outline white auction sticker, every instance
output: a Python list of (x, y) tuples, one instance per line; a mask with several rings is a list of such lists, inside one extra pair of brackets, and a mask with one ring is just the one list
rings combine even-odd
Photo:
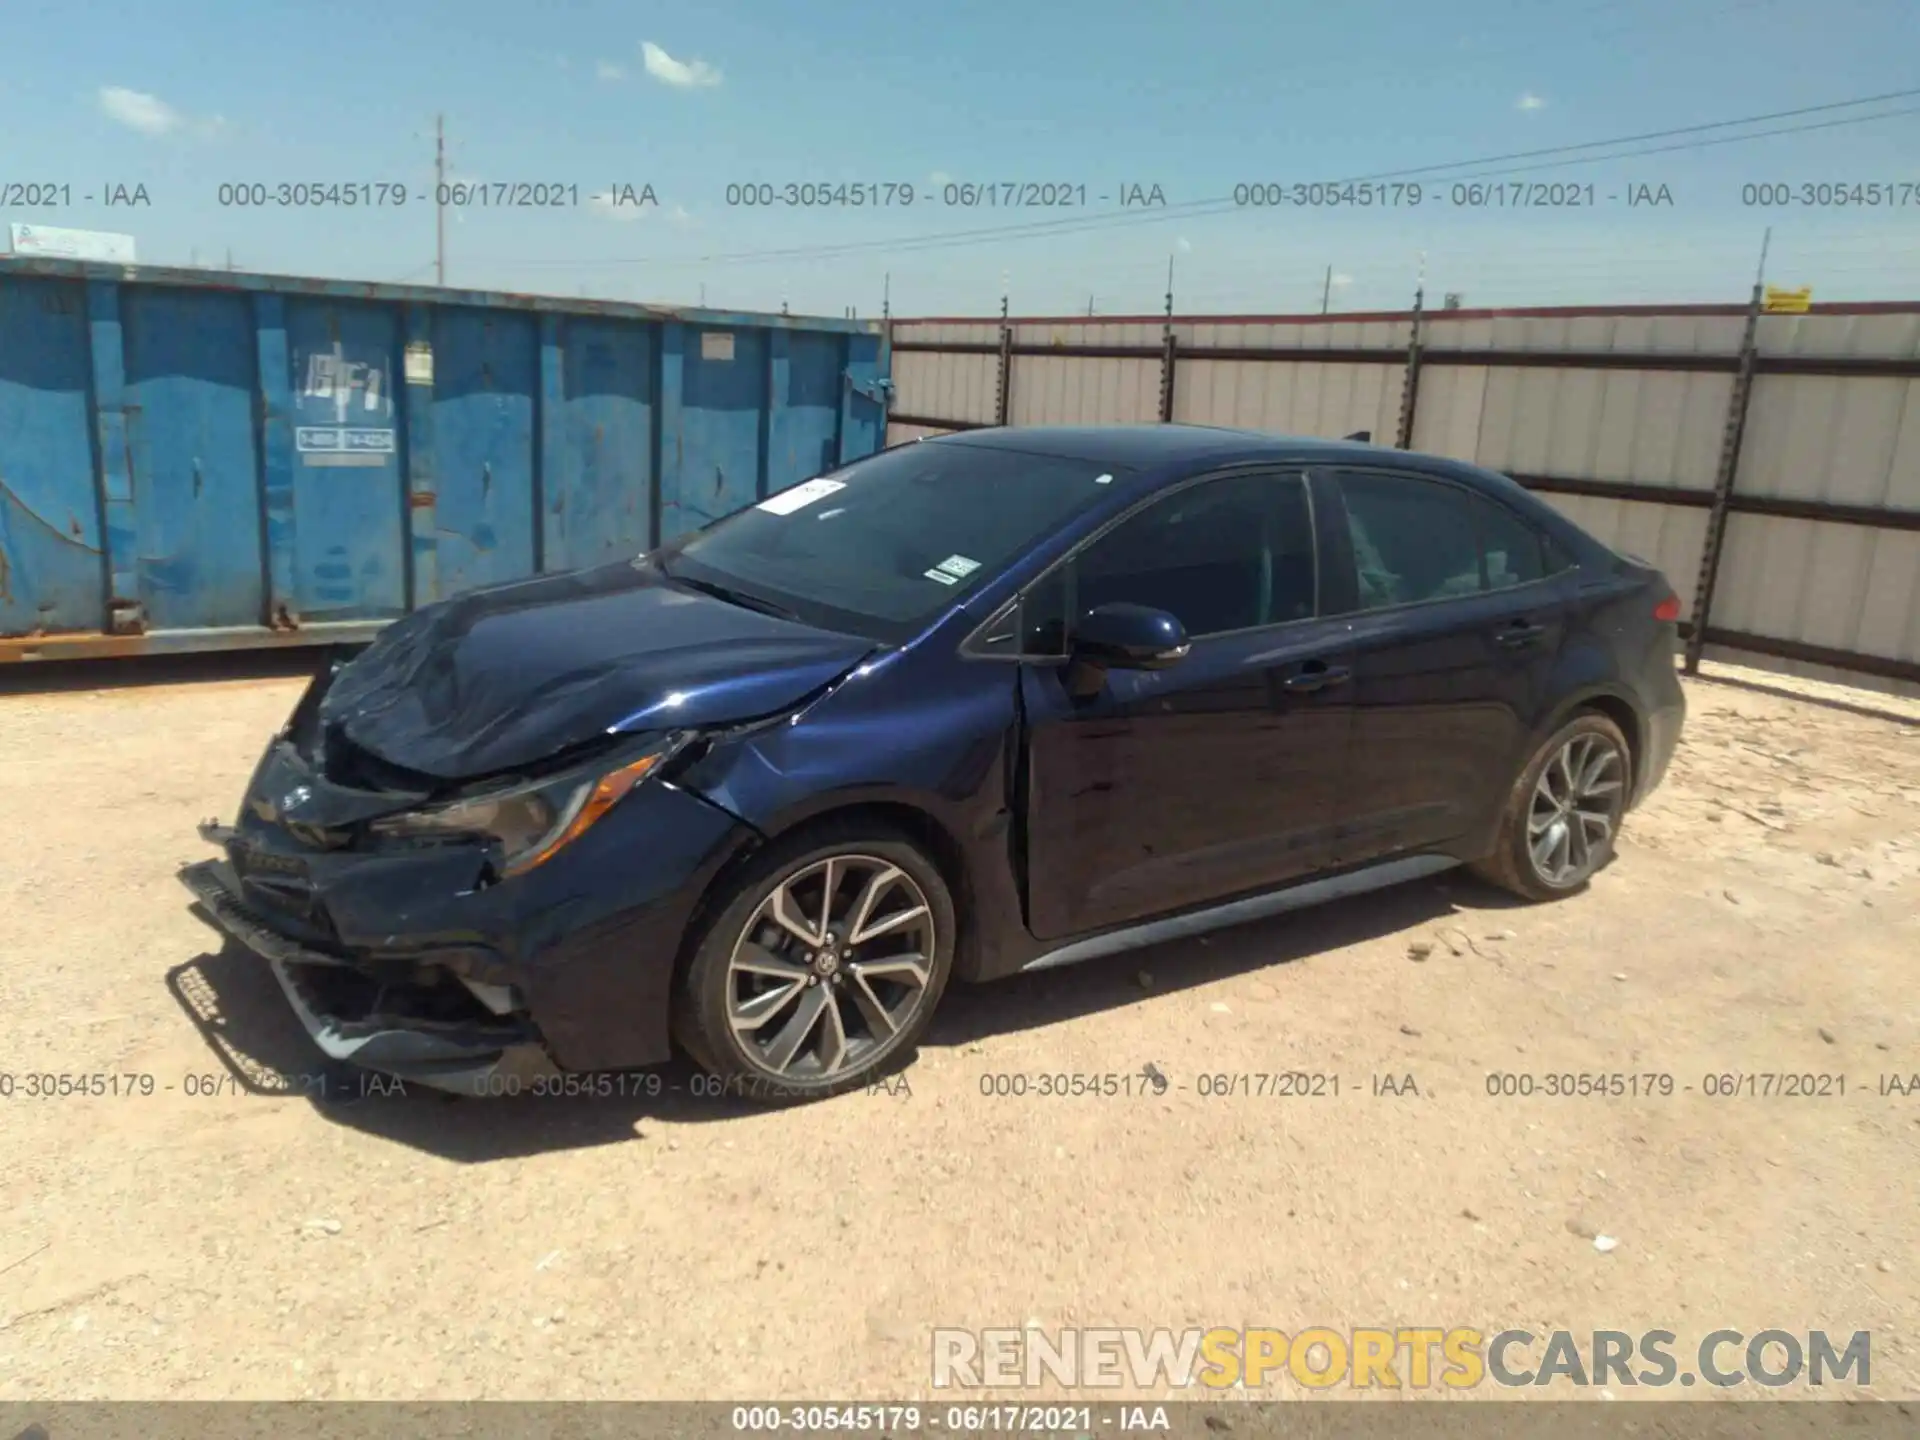
[(938, 582), (944, 585), (951, 586), (957, 584), (959, 577), (936, 568), (930, 568), (924, 572), (924, 577)]
[(845, 482), (822, 478), (807, 481), (778, 493), (759, 503), (758, 509), (778, 515), (790, 515), (803, 508), (845, 488)]
[(956, 578), (963, 578), (981, 567), (978, 562), (964, 556), (956, 554), (948, 557), (934, 568)]

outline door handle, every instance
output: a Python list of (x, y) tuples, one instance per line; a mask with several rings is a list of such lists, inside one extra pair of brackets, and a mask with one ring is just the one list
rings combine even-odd
[(1351, 679), (1352, 671), (1347, 667), (1330, 667), (1320, 662), (1309, 662), (1297, 673), (1283, 680), (1284, 689), (1297, 693), (1310, 693), (1342, 684)]
[(1546, 628), (1528, 620), (1523, 619), (1515, 621), (1497, 633), (1495, 641), (1503, 647), (1509, 649), (1522, 649), (1536, 644), (1545, 636)]

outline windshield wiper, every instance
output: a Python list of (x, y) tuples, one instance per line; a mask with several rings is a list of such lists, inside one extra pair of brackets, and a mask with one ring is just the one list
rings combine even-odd
[(790, 621), (801, 621), (798, 613), (788, 608), (731, 587), (669, 571), (663, 570), (676, 583), (729, 603)]

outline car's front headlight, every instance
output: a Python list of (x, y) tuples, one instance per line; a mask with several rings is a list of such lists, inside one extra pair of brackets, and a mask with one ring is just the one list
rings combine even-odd
[(686, 736), (678, 738), (598, 773), (569, 772), (565, 775), (480, 793), (451, 802), (374, 821), (369, 827), (377, 836), (404, 839), (479, 837), (494, 839), (503, 849), (503, 875), (515, 877), (545, 862), (582, 835), (685, 744)]

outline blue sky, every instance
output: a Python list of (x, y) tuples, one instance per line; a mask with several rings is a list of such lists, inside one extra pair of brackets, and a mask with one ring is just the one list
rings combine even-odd
[[(434, 116), (445, 114), (452, 179), (577, 186), (578, 203), (536, 211), (467, 205), (446, 222), (449, 284), (745, 308), (877, 314), (889, 276), (894, 314), (994, 313), (1005, 284), (1015, 313), (1136, 313), (1160, 309), (1170, 255), (1181, 312), (1317, 310), (1330, 266), (1333, 309), (1404, 308), (1423, 265), (1430, 294), (1457, 290), (1469, 305), (1744, 300), (1765, 226), (1774, 227), (1768, 279), (1830, 299), (1910, 298), (1920, 286), (1920, 96), (1756, 126), (1764, 130), (1906, 109), (1891, 119), (1588, 164), (1462, 163), (1920, 88), (1920, 7), (1911, 0), (1472, 0), (1442, 6), (1399, 0), (968, 1), (714, 0), (695, 6), (576, 0), (346, 0), (296, 7), (273, 0), (8, 0), (0, 19), (0, 186), (71, 186), (71, 203), (0, 210), (0, 220), (132, 232), (143, 260), (382, 280), (432, 279)], [(1453, 165), (1422, 176), (1422, 203), (1347, 209), (1182, 210), (1256, 181), (1289, 185)], [(246, 209), (219, 203), (222, 183), (397, 183), (413, 197), (399, 209)], [(729, 183), (904, 185), (914, 204), (812, 211), (727, 205)], [(1450, 203), (1459, 176), (1593, 186), (1595, 206), (1544, 211)], [(1889, 184), (1900, 208), (1757, 208), (1741, 204), (1744, 183)], [(946, 182), (1050, 182), (1088, 192), (1085, 206), (1018, 210), (941, 204)], [(612, 185), (651, 186), (658, 205), (610, 213), (591, 199)], [(1171, 209), (1125, 212), (1098, 197), (1157, 184)], [(112, 184), (145, 185), (151, 205), (112, 209), (82, 200)], [(1629, 207), (1624, 195), (1642, 184), (1673, 203)], [(1721, 130), (1643, 144), (1686, 145), (1742, 132)]]

